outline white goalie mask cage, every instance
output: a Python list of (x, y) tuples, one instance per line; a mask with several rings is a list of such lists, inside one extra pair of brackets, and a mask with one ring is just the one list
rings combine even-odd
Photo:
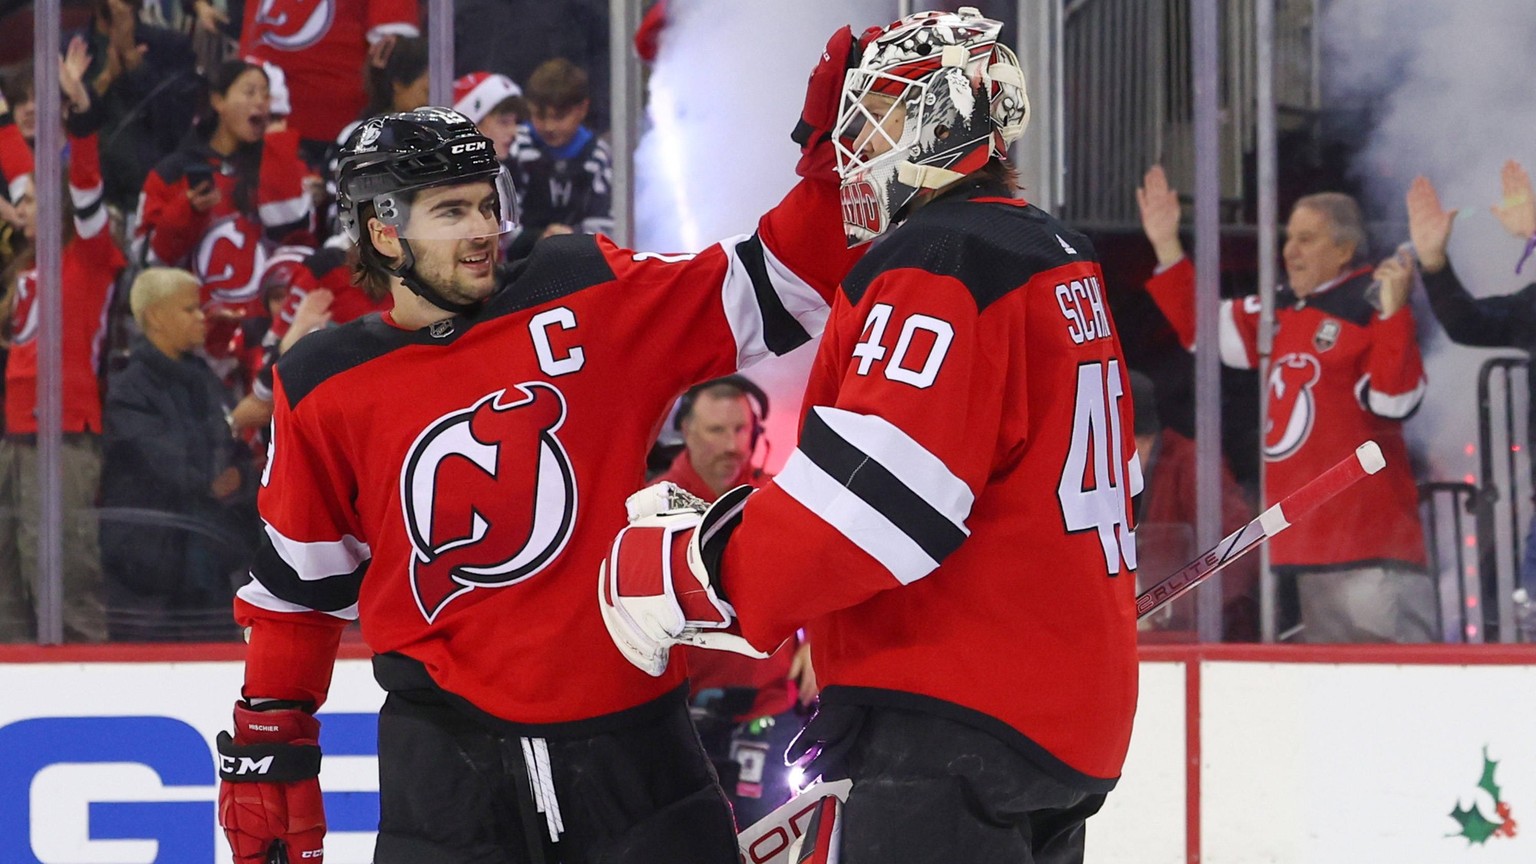
[(982, 16), (971, 6), (955, 12), (923, 12), (896, 21), (867, 43), (857, 66), (846, 73), (833, 141), (836, 150), (845, 231), (850, 247), (868, 242), (891, 228), (904, 207), (923, 189), (939, 189), (981, 168), (993, 157), (1006, 158), (1008, 146), (1023, 134), (1030, 115), (1024, 74), (1013, 51), (997, 41), (1002, 23)]

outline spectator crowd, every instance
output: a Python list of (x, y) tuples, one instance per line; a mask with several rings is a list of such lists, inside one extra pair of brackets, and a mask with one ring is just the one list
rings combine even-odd
[[(59, 59), (60, 94), (37, 93), (31, 59), (0, 70), (0, 343), (5, 411), (0, 450), (0, 643), (36, 639), (40, 502), (37, 435), (39, 296), (58, 291), (63, 307), (63, 616), (67, 641), (224, 639), (236, 636), (229, 610), (234, 590), (244, 582), (261, 524), (255, 506), (272, 409), (271, 364), (303, 335), (390, 307), (387, 292), (354, 279), (356, 255), (336, 220), (333, 170), (337, 151), (361, 119), (428, 105), (430, 85), (423, 7), (414, 0), (340, 0), (278, 12), (272, 3), (89, 0), (87, 23), (65, 36)], [(604, 129), (589, 126), (595, 95), (586, 68), (607, 51), (605, 26), (588, 3), (513, 3), (508, 7), (558, 6), (590, 23), (558, 39), (501, 47), (480, 29), (465, 27), (466, 58), (480, 64), (452, 82), (453, 107), (482, 127), (518, 187), (524, 231), (510, 239), (509, 253), (522, 256), (544, 235), (602, 231), (609, 222), (611, 169)], [(65, 123), (63, 265), (61, 285), (39, 284), (34, 256), (38, 179), (33, 170), (40, 99), (58, 98)]]
[[(416, 0), (346, 0), (324, 26), (300, 13), (269, 16), (270, 3), (90, 1), (88, 23), (60, 48), (60, 93), (36, 93), (29, 62), (0, 78), (0, 258), (5, 410), (0, 452), (0, 643), (34, 640), (38, 569), (37, 401), (39, 294), (61, 295), (65, 633), (70, 641), (233, 638), (228, 609), (262, 529), (255, 507), (272, 411), (271, 364), (305, 334), (390, 308), (388, 293), (354, 279), (357, 254), (336, 221), (333, 169), (339, 145), (363, 118), (429, 104), (428, 57)], [(1383, 444), (1390, 469), (1275, 541), (1272, 559), (1291, 607), (1282, 628), (1308, 642), (1435, 642), (1443, 631), (1403, 430), (1430, 386), (1420, 359), (1412, 292), (1422, 283), (1429, 309), (1453, 342), (1536, 350), (1536, 283), (1513, 295), (1475, 299), (1460, 282), (1445, 252), (1453, 221), (1427, 177), (1405, 191), (1410, 235), (1399, 253), (1373, 258), (1358, 203), (1326, 190), (1298, 200), (1289, 216), (1274, 349), (1265, 390), (1269, 421), (1261, 446), (1270, 481), (1262, 502), (1223, 469), (1223, 531), (1232, 530), (1369, 437)], [(560, 38), (493, 41), (467, 23), (479, 3), (459, 2), (460, 58), (474, 65), (452, 83), (453, 106), (489, 136), (518, 189), (520, 228), (505, 252), (514, 261), (547, 236), (606, 231), (612, 204), (606, 92), (607, 33), (590, 2), (497, 3), (493, 14), (559, 19)], [(677, 419), (662, 425), (689, 443), (652, 466), (704, 498), (764, 479), (755, 463), (767, 398), (749, 382), (727, 381), (689, 394)], [(1138, 502), (1144, 573), (1169, 571), (1193, 554), (1193, 443), (1157, 417), (1156, 381), (1133, 374), (1137, 444), (1148, 487)], [(1138, 190), (1142, 227), (1158, 262), (1143, 286), (1187, 349), (1194, 349), (1193, 268), (1180, 239), (1181, 203), (1160, 167), (1151, 167)], [(39, 284), (33, 259), (39, 178), (33, 172), (38, 102), (60, 99), (67, 145), (62, 283)], [(791, 711), (805, 661), (792, 645), (760, 670), (722, 668), (712, 699), (746, 681), (748, 702), (716, 706), (729, 723)], [(1258, 298), (1227, 300), (1220, 309), (1221, 359), (1231, 367), (1258, 366)], [(1229, 571), (1222, 597), (1228, 640), (1258, 639), (1258, 566), (1250, 562)], [(1536, 206), (1526, 171), (1512, 162), (1504, 168), (1495, 216), (1532, 254)], [(1186, 605), (1145, 625), (1182, 630), (1194, 626)], [(1520, 578), (1536, 592), (1536, 553)]]

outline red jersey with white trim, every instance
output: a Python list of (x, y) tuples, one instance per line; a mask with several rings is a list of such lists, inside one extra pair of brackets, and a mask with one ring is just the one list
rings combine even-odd
[(836, 187), (805, 181), (762, 220), (757, 231), (688, 256), (630, 252), (592, 235), (549, 238), (511, 269), (501, 289), (474, 319), (454, 317), (417, 331), (404, 331), (375, 315), (301, 338), (275, 365), (274, 436), (259, 504), (267, 529), (250, 584), (238, 592), (237, 619), (253, 627), (245, 695), (322, 700), (336, 633), (348, 618), (360, 617), (364, 639), (375, 652), (400, 652), (421, 662), (439, 685), (498, 718), (529, 724), (563, 723), (601, 716), (646, 702), (682, 684), (683, 670), (653, 679), (626, 661), (607, 635), (596, 600), (596, 574), (613, 538), (626, 523), (624, 499), (641, 484), (656, 421), (685, 387), (801, 345), (824, 326), (829, 296), (856, 256), (844, 249)]
[[(312, 201), (303, 184), (309, 170), (299, 155), (297, 136), (291, 130), (269, 134), (250, 151), (258, 170), (254, 179), (240, 176), (249, 167), (237, 157), (223, 157), (195, 138), (165, 158), (148, 174), (142, 191), (133, 241), (135, 258), (151, 265), (178, 266), (193, 272), (200, 280), (205, 306), (220, 306), (263, 318), (268, 314), (259, 290), (271, 251), (281, 243), (311, 243)], [(197, 211), (187, 197), (193, 172), (210, 170), (221, 199), (207, 211)]]
[[(115, 280), (127, 263), (108, 230), (108, 214), (102, 202), (103, 186), (99, 168), (97, 138), (95, 133), (81, 137), (70, 135), (69, 188), (74, 207), (75, 236), (62, 250), (62, 431), (101, 433), (102, 405), (98, 373), (107, 325), (107, 316)], [(11, 344), (5, 372), (5, 432), (17, 434), (35, 434), (38, 429), (37, 410), (38, 332), (41, 322), (35, 269), (19, 275), (11, 311)]]
[[(1417, 409), (1427, 386), (1410, 309), (1406, 306), (1384, 320), (1365, 296), (1372, 279), (1370, 267), (1346, 274), (1303, 299), (1284, 288), (1276, 298), (1274, 347), (1266, 391), (1268, 426), (1263, 443), (1268, 504), (1286, 496), (1349, 455), (1365, 440), (1376, 440), (1386, 460), (1386, 468), (1324, 504), (1269, 542), (1272, 563), (1299, 571), (1383, 565), (1423, 569), (1427, 560), (1418, 509), (1418, 495), (1401, 426)], [(1222, 302), (1219, 321), (1221, 359), (1227, 366), (1256, 368), (1260, 304), (1255, 295)], [(1194, 345), (1194, 267), (1185, 258), (1148, 281), (1147, 288), (1187, 348)]]
[(1136, 700), (1135, 545), (1128, 502), (1140, 488), (1127, 371), (1103, 293), (1102, 272), (1088, 239), (1038, 209), (981, 187), (928, 203), (878, 245), (844, 281), (811, 375), (799, 445), (773, 482), (750, 498), (721, 565), (723, 586), (749, 641), (771, 647), (806, 620), (823, 701), (906, 708), (946, 716), (996, 735), (1060, 780), (1091, 791), (1112, 788), (1126, 752)]
[(419, 36), (418, 3), (413, 0), (253, 0), (247, 3), (240, 47), (242, 55), (278, 65), (286, 75), (292, 109), (288, 123), (305, 139), (331, 142), (345, 125), (355, 119), (368, 103), (363, 84), (369, 44), (385, 35)]

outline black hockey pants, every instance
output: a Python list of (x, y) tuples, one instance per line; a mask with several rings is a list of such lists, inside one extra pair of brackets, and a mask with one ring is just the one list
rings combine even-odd
[(408, 660), (386, 669), (375, 659), (376, 676), (389, 692), (379, 720), (380, 828), (373, 864), (737, 864), (738, 855), (730, 809), (692, 727), (681, 690), (627, 713), (622, 727), (590, 734), (558, 735), (559, 730), (500, 728), (467, 712), (453, 697), (427, 683), (412, 688), (400, 679), (415, 674)]
[(1085, 820), (1101, 808), (1106, 795), (1077, 790), (1048, 775), (997, 738), (969, 726), (924, 713), (896, 709), (825, 705), (805, 731), (810, 740), (822, 739), (824, 758), (812, 763), (809, 774), (823, 773), (827, 780), (850, 778), (854, 781), (843, 814), (840, 864), (1081, 864), (1084, 859)]

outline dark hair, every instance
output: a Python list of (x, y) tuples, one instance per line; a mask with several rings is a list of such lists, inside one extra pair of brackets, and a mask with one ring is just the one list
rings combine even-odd
[[(18, 281), (21, 275), (35, 267), (36, 244), (26, 239), (18, 227), (12, 236), (12, 257), (0, 270), (0, 317), (0, 329), (6, 330), (5, 342), (9, 341), (10, 314)], [(61, 249), (67, 247), (77, 236), (74, 220), (75, 210), (66, 177), (60, 178), (62, 223), (60, 239)], [(32, 180), (34, 200), (37, 195), (37, 176), (34, 172)], [(110, 225), (101, 230), (110, 231)]]
[[(361, 288), (368, 297), (376, 302), (389, 295), (392, 282), (391, 268), (394, 264), (373, 246), (368, 226), (370, 220), (376, 218), (373, 201), (367, 201), (358, 205), (358, 239), (354, 246), (354, 251), (349, 257), (352, 274), (351, 283)], [(401, 196), (410, 196), (408, 191)]]
[(8, 75), (0, 77), (0, 93), (14, 110), (15, 106), (32, 100), (35, 94), (33, 67), (29, 64), (18, 69)]
[(543, 63), (535, 69), (529, 79), (525, 93), (528, 104), (561, 111), (576, 106), (589, 98), (589, 75), (582, 69), (563, 57), (557, 57)]
[(394, 111), (393, 100), (393, 89), (395, 84), (406, 85), (417, 80), (428, 73), (429, 57), (426, 39), (419, 37), (400, 37), (395, 40), (384, 66), (380, 68), (370, 65), (366, 68), (365, 85), (368, 101), (361, 117), (366, 118)]
[(491, 110), (486, 113), (486, 117), (502, 113), (514, 113), (520, 121), (527, 119), (529, 113), (527, 102), (521, 94), (507, 97), (496, 104)]
[(754, 382), (742, 375), (733, 374), (696, 384), (685, 391), (679, 399), (673, 423), (675, 429), (681, 430), (682, 424), (691, 417), (695, 406), (699, 398), (706, 395), (713, 398), (730, 399), (741, 398), (748, 402), (750, 412), (754, 418), (754, 426), (760, 425), (768, 416), (768, 398), (766, 392)]
[(1017, 192), (1021, 187), (1017, 171), (1011, 164), (993, 156), (982, 168), (978, 169), (977, 173), (1005, 187), (1011, 192)]
[[(235, 184), (232, 203), (237, 210), (248, 215), (255, 215), (262, 149), (262, 141), (241, 144), (226, 160), (234, 170)], [(208, 88), (206, 116), (196, 124), (197, 132), (206, 142), (218, 127), (219, 118), (212, 106), (212, 95), (226, 96), (235, 84), (246, 72), (254, 70), (267, 79), (266, 70), (259, 64), (238, 58), (225, 61), (208, 72)]]

